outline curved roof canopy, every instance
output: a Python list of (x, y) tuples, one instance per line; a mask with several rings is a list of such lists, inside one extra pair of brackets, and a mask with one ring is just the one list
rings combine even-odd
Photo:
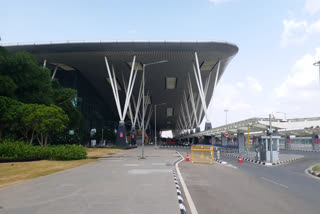
[[(193, 41), (188, 42), (184, 41), (165, 41), (117, 42), (119, 41), (105, 42), (100, 41), (98, 42), (74, 42), (35, 44), (12, 45), (6, 46), (11, 52), (26, 51), (34, 55), (41, 64), (45, 59), (48, 64), (57, 65), (65, 71), (76, 70), (82, 73), (96, 89), (106, 104), (106, 111), (111, 111), (118, 115), (111, 87), (107, 80), (108, 74), (104, 58), (106, 55), (110, 65), (114, 67), (115, 73), (118, 83), (119, 94), (121, 105), (124, 105), (125, 95), (123, 84), (123, 77), (128, 83), (130, 74), (130, 69), (134, 55), (136, 58), (136, 68), (141, 71), (142, 65), (162, 60), (166, 60), (169, 62), (146, 67), (146, 74), (145, 78), (146, 82), (145, 89), (146, 93), (150, 95), (150, 104), (156, 104), (165, 103), (167, 104), (157, 109), (157, 127), (161, 129), (176, 129), (178, 119), (185, 90), (191, 115), (192, 107), (190, 100), (190, 94), (187, 86), (188, 82), (188, 73), (190, 74), (193, 92), (196, 98), (199, 93), (193, 69), (193, 65), (195, 62), (195, 52), (197, 52), (203, 85), (207, 80), (211, 72), (211, 75), (208, 86), (208, 92), (206, 98), (207, 106), (209, 103), (213, 94), (215, 79), (218, 82), (231, 59), (235, 56), (238, 51), (238, 47), (236, 45), (224, 42), (208, 41)], [(138, 72), (133, 89), (132, 93), (137, 100), (141, 80), (142, 72)], [(201, 119), (205, 115), (201, 112)], [(153, 116), (150, 121), (153, 125)], [(200, 116), (200, 108), (199, 107), (198, 112)]]

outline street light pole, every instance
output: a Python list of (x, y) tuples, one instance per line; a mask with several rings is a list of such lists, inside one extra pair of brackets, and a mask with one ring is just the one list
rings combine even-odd
[(319, 82), (320, 80), (320, 61), (319, 61), (317, 62), (316, 62), (312, 65), (317, 66), (319, 67)]
[(155, 131), (154, 136), (155, 134), (155, 148), (157, 148), (157, 139), (156, 124), (156, 107), (159, 106), (164, 105), (167, 103), (162, 103), (160, 104), (155, 104)]
[(145, 75), (145, 65), (143, 65), (142, 81), (143, 82), (142, 85), (143, 85), (142, 92), (142, 154), (141, 158), (144, 159), (144, 131), (145, 133), (144, 126), (144, 122), (145, 112), (144, 110), (145, 106), (145, 102), (144, 98), (145, 99), (144, 95), (145, 85), (145, 79), (144, 81)]
[(150, 65), (158, 64), (168, 62), (167, 60), (161, 60), (163, 61), (154, 62), (146, 64), (143, 64), (142, 82), (143, 87), (142, 90), (142, 154), (141, 159), (144, 159), (144, 139), (145, 129), (144, 125), (145, 111), (144, 112), (145, 104), (145, 98), (144, 94), (145, 88), (145, 68)]
[(226, 114), (226, 126), (227, 124), (227, 114), (229, 110), (225, 109), (227, 110), (224, 110)]
[(270, 138), (270, 162), (273, 163), (273, 155), (272, 151), (273, 153), (273, 147), (272, 149), (273, 144), (272, 137), (272, 131), (273, 133), (272, 128), (271, 114), (269, 114), (269, 122), (270, 132), (269, 130)]

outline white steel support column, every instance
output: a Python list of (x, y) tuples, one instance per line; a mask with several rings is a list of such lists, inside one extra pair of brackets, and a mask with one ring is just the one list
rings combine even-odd
[(56, 74), (57, 70), (59, 66), (57, 64), (53, 72), (51, 79), (51, 82), (53, 80)]
[(192, 123), (189, 110), (187, 98), (185, 91), (184, 92), (184, 98), (185, 106), (186, 110), (185, 108), (189, 121), (188, 129), (189, 128), (190, 128), (192, 124), (190, 123)]
[[(212, 75), (210, 74), (212, 74), (211, 71), (206, 81), (205, 85), (204, 94), (204, 98), (206, 99), (207, 98), (207, 94), (211, 78)], [(200, 113), (199, 118), (203, 117), (202, 116), (203, 110), (203, 106), (200, 106)]]
[(137, 70), (134, 70), (135, 64), (135, 60), (136, 56), (134, 56), (130, 73), (128, 88), (124, 87), (126, 88), (126, 97), (123, 111), (121, 111), (121, 107), (120, 102), (117, 85), (117, 81), (114, 68), (112, 65), (112, 73), (111, 75), (109, 64), (107, 58), (108, 57), (105, 57), (105, 61), (109, 77), (114, 96), (118, 112), (120, 120), (120, 122), (124, 123), (125, 116), (126, 116), (130, 101), (132, 92), (134, 85), (137, 73)]
[[(213, 100), (214, 91), (216, 88), (216, 86), (218, 82), (218, 78), (220, 70), (220, 59), (217, 65), (217, 71), (215, 79), (214, 86), (212, 94), (211, 100)], [(204, 96), (205, 94), (205, 99), (207, 96), (207, 94), (211, 78), (212, 74), (212, 72), (210, 72), (209, 76), (206, 82)], [(200, 119), (202, 116), (203, 110), (201, 108), (200, 113)]]
[(130, 75), (128, 87), (128, 90), (126, 94), (126, 98), (124, 108), (122, 117), (122, 121), (124, 121), (126, 113), (128, 108), (128, 104), (129, 104), (133, 88), (135, 81), (136, 76), (137, 74), (137, 70), (134, 70), (135, 64), (136, 55), (135, 57), (134, 55), (133, 59)]
[(193, 110), (193, 113), (195, 121), (198, 127), (199, 123), (198, 121), (197, 114), (195, 104), (194, 96), (192, 86), (190, 74), (188, 72), (188, 78), (189, 82), (188, 85), (190, 97)]
[(181, 104), (181, 112), (182, 116), (185, 126), (186, 130), (188, 127), (188, 126), (187, 123), (188, 125), (184, 111), (183, 104)]
[[(133, 121), (133, 116), (131, 106), (130, 100), (129, 102), (129, 115), (131, 122), (132, 126), (134, 126)], [(122, 78), (125, 91), (126, 94), (127, 92), (127, 86), (125, 82), (125, 80), (123, 75), (122, 73)]]
[(152, 112), (153, 114), (153, 109), (151, 105), (150, 107), (147, 119), (146, 126), (146, 131), (148, 129), (150, 120), (151, 118)]
[[(119, 117), (121, 121), (122, 113), (121, 115), (121, 111), (120, 102), (117, 93), (118, 95), (118, 91), (115, 91), (114, 80), (112, 79), (114, 79), (111, 74), (108, 62), (107, 57), (105, 57), (105, 61), (109, 77), (113, 93), (117, 108)], [(117, 84), (116, 81), (115, 84)]]
[(46, 64), (47, 60), (45, 59), (43, 63), (43, 68), (47, 67), (46, 66)]
[(203, 87), (201, 73), (200, 74), (200, 69), (198, 59), (197, 53), (195, 51), (196, 66), (196, 68), (194, 64), (193, 67), (194, 73), (195, 75), (198, 88), (200, 97), (201, 99), (203, 108), (205, 113), (206, 121), (209, 122), (208, 114), (207, 113), (207, 109), (206, 100), (205, 100)]
[(142, 98), (142, 80), (140, 86), (140, 87), (137, 104), (136, 103), (135, 99), (133, 99), (135, 108), (135, 114), (134, 123), (135, 125), (137, 121), (138, 123), (138, 125), (141, 130), (141, 124), (139, 118), (138, 118), (140, 114), (140, 106)]

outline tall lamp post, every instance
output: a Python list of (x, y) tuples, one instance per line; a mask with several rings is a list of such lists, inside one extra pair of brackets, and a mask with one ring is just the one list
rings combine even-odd
[(226, 114), (225, 119), (226, 117), (226, 126), (227, 124), (227, 114), (229, 110), (225, 109), (227, 110), (224, 110)]
[(312, 65), (317, 66), (319, 67), (319, 82), (320, 80), (320, 61), (319, 61), (317, 62), (316, 62)]
[(143, 92), (142, 97), (142, 154), (141, 159), (144, 159), (144, 139), (145, 129), (144, 125), (145, 111), (144, 112), (145, 104), (144, 92), (145, 90), (145, 70), (147, 66), (163, 63), (168, 62), (168, 60), (163, 60), (161, 61), (153, 62), (151, 63), (143, 64), (142, 83), (143, 86), (142, 91)]
[(156, 124), (156, 110), (157, 106), (165, 105), (167, 103), (162, 103), (160, 104), (155, 104), (155, 130), (154, 134), (155, 138), (155, 148), (157, 148), (157, 139)]

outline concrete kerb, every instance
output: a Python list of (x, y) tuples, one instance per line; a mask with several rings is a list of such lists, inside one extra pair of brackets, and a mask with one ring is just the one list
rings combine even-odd
[(223, 165), (229, 164), (225, 161), (223, 161), (219, 159), (219, 160), (215, 158), (214, 161)]
[(305, 170), (305, 174), (306, 173), (311, 176), (315, 178), (320, 180), (320, 173), (318, 173), (312, 170), (313, 167), (317, 165), (319, 164), (317, 164), (313, 166), (312, 166), (309, 168)]
[[(305, 158), (303, 157), (299, 157), (301, 158), (293, 158), (288, 160), (276, 162), (277, 163), (269, 163), (261, 161), (259, 161), (252, 159), (246, 158), (242, 158), (242, 160), (243, 160), (257, 164), (259, 164), (265, 166), (274, 166), (284, 164), (295, 161), (301, 159)], [(222, 154), (230, 157), (237, 158), (237, 159), (239, 158), (238, 155), (230, 154)]]
[[(179, 182), (176, 175), (175, 170), (175, 166), (179, 161), (183, 159), (180, 155), (179, 158), (176, 159), (172, 164), (173, 168), (172, 171), (174, 179), (174, 180), (176, 187), (177, 196), (179, 205), (179, 207), (181, 214), (186, 214), (186, 209), (184, 203), (184, 201), (182, 197), (182, 193), (180, 187)], [(177, 154), (179, 154), (178, 151)]]
[(320, 150), (304, 150), (290, 149), (281, 149), (279, 150), (289, 151), (293, 151), (306, 152), (320, 152)]
[(186, 214), (186, 209), (184, 203), (184, 201), (182, 197), (182, 193), (180, 189), (180, 186), (178, 180), (174, 171), (173, 170), (174, 183), (175, 181), (177, 196), (179, 204), (179, 207), (181, 214)]
[(163, 145), (159, 147), (164, 148), (192, 148), (189, 146), (177, 146), (167, 145)]

